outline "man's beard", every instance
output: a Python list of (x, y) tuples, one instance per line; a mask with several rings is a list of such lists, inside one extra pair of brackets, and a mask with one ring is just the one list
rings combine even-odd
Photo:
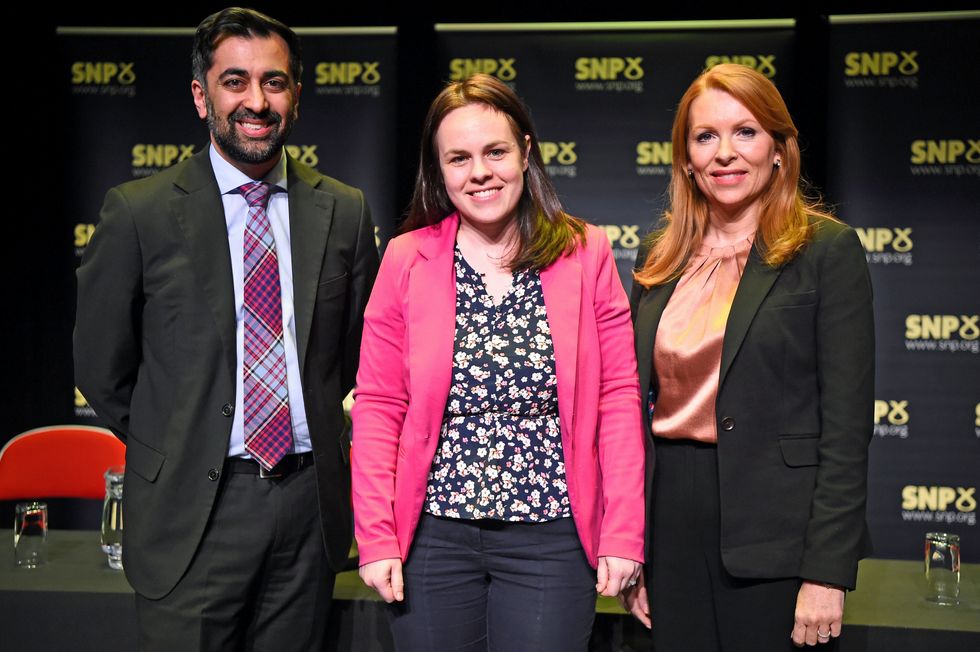
[[(221, 121), (216, 115), (210, 97), (206, 97), (207, 123), (216, 144), (226, 155), (236, 161), (247, 164), (260, 164), (270, 161), (278, 155), (288, 138), (296, 117), (296, 104), (292, 106), (289, 117), (285, 119), (281, 114), (271, 111), (259, 114), (245, 108), (240, 108)], [(236, 122), (243, 119), (252, 119), (267, 120), (274, 125), (273, 131), (264, 139), (250, 139), (241, 135), (236, 126)]]

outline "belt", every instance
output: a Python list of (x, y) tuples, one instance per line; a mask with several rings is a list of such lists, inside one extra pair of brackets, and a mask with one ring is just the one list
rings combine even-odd
[(312, 450), (304, 453), (285, 455), (273, 469), (267, 471), (253, 459), (247, 458), (232, 457), (226, 459), (225, 467), (227, 472), (233, 473), (258, 475), (262, 478), (282, 478), (307, 467), (313, 466), (314, 460)]

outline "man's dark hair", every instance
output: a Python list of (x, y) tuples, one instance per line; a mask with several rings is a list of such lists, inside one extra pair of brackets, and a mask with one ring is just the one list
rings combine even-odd
[(222, 41), (229, 37), (240, 37), (248, 39), (255, 37), (266, 38), (277, 35), (283, 39), (288, 46), (290, 73), (293, 83), (299, 83), (302, 72), (301, 49), (298, 35), (286, 25), (266, 15), (251, 9), (236, 7), (230, 7), (213, 14), (204, 19), (197, 28), (194, 38), (192, 57), (192, 77), (206, 87), (206, 75), (213, 63), (213, 54)]

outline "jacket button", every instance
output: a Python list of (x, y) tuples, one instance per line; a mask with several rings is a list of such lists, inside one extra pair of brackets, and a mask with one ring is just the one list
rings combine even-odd
[(234, 413), (234, 405), (230, 403), (227, 403), (221, 407), (221, 414), (226, 417), (231, 417)]
[(735, 419), (731, 417), (724, 417), (721, 422), (721, 426), (724, 431), (730, 431), (734, 430), (735, 426)]
[(210, 468), (208, 472), (208, 479), (211, 481), (217, 481), (220, 475), (218, 471), (214, 468)]

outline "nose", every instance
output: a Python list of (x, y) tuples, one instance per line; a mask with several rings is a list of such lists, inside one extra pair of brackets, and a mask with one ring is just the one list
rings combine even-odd
[(722, 135), (719, 140), (719, 144), (715, 156), (719, 162), (728, 163), (732, 161), (737, 155), (731, 138)]
[(261, 80), (254, 80), (249, 86), (248, 90), (243, 100), (243, 105), (255, 113), (263, 113), (268, 109), (269, 105)]
[(475, 182), (483, 182), (490, 178), (494, 173), (486, 163), (482, 156), (474, 157), (474, 161), (470, 171), (471, 179)]

